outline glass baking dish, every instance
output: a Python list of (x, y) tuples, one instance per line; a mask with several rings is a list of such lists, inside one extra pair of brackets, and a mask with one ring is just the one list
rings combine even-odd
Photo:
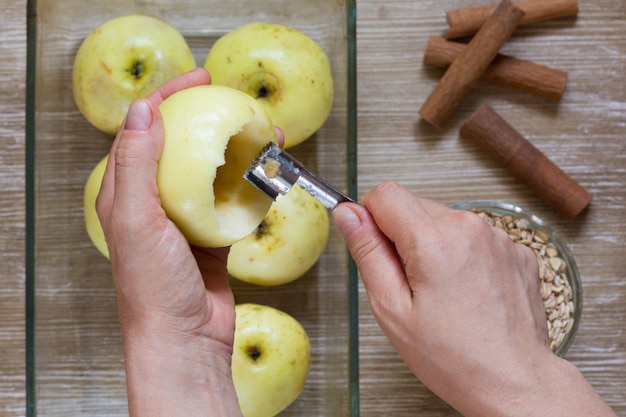
[[(152, 14), (166, 19), (185, 35), (200, 67), (214, 41), (226, 32), (251, 21), (277, 22), (298, 28), (316, 40), (329, 55), (335, 83), (334, 107), (328, 121), (311, 139), (289, 150), (291, 154), (332, 184), (356, 198), (356, 59), (355, 30), (356, 8), (354, 0), (198, 0), (176, 1), (161, 0), (139, 1), (115, 0), (30, 0), (28, 6), (27, 138), (27, 228), (26, 232), (27, 316), (27, 416), (127, 416), (123, 358), (114, 291), (108, 262), (92, 245), (85, 231), (83, 215), (83, 188), (89, 173), (110, 147), (111, 138), (93, 128), (80, 114), (72, 98), (71, 73), (74, 56), (83, 38), (101, 23), (115, 16), (135, 12)], [(312, 362), (309, 376), (302, 395), (280, 416), (358, 416), (358, 378), (357, 273), (338, 232), (332, 225), (329, 243), (319, 262), (302, 278), (284, 286), (265, 288), (232, 282), (237, 302), (256, 302), (277, 307), (295, 316), (307, 330), (312, 344)]]

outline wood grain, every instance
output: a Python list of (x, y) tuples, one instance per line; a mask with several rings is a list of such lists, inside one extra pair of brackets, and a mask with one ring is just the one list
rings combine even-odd
[(24, 156), (25, 137), (24, 132), (26, 48), (25, 3), (16, 1), (4, 1), (1, 6), (0, 22), (0, 33), (2, 40), (0, 44), (0, 129), (0, 277), (3, 289), (0, 293), (0, 315), (1, 319), (0, 332), (0, 416), (20, 416), (25, 414), (25, 333), (24, 316), (25, 272), (24, 257), (25, 235)]
[[(445, 11), (457, 8), (491, 4), (487, 1), (398, 1), (391, 2), (360, 2), (358, 15), (359, 145), (359, 187), (361, 195), (384, 179), (399, 181), (417, 195), (433, 198), (448, 204), (467, 199), (494, 198), (516, 203), (539, 214), (562, 235), (575, 255), (583, 282), (583, 313), (578, 333), (566, 357), (574, 362), (619, 415), (626, 415), (626, 243), (626, 142), (623, 137), (626, 126), (626, 88), (622, 78), (626, 71), (626, 42), (623, 23), (626, 13), (620, 1), (581, 2), (578, 18), (564, 18), (521, 27), (504, 46), (502, 53), (569, 71), (568, 85), (560, 103), (479, 82), (441, 132), (419, 121), (415, 114), (444, 72), (424, 66), (421, 61), (429, 35), (441, 36), (447, 30)], [(459, 127), (482, 102), (487, 102), (564, 170), (590, 190), (595, 200), (580, 218), (570, 222), (563, 220), (475, 145), (459, 136)], [(368, 312), (365, 292), (361, 289), (361, 416), (458, 416), (408, 373)]]
[[(626, 71), (626, 10), (620, 0), (581, 2), (578, 17), (558, 19), (519, 28), (502, 52), (570, 72), (566, 92), (559, 103), (479, 82), (441, 132), (418, 121), (417, 112), (443, 72), (423, 65), (422, 59), (428, 36), (446, 33), (445, 10), (490, 3), (483, 0), (399, 0), (392, 2), (365, 0), (358, 2), (359, 186), (361, 195), (383, 180), (396, 180), (416, 194), (449, 203), (472, 198), (496, 198), (516, 203), (539, 214), (562, 235), (575, 255), (583, 282), (583, 315), (577, 336), (566, 357), (574, 362), (619, 415), (626, 415), (626, 172), (626, 85), (623, 78)], [(2, 36), (0, 70), (0, 210), (1, 254), (0, 267), (3, 289), (0, 293), (0, 416), (25, 416), (24, 335), (24, 109), (26, 50), (25, 1), (1, 0), (0, 29)], [(462, 140), (457, 133), (462, 123), (481, 102), (487, 102), (541, 150), (595, 196), (590, 208), (572, 222), (563, 220), (469, 141)], [(414, 378), (389, 344), (370, 313), (365, 292), (360, 287), (361, 415), (365, 417), (452, 416), (459, 415)], [(91, 415), (99, 406), (123, 396), (123, 377), (116, 337), (65, 346), (66, 350), (38, 352), (48, 357), (53, 377), (48, 381), (48, 415)], [(42, 288), (48, 298), (87, 311), (91, 308), (86, 293), (98, 302), (111, 304), (109, 282), (95, 281), (80, 288)], [(61, 338), (64, 332), (87, 334), (96, 328), (115, 336), (116, 322), (114, 313), (95, 315), (80, 327), (59, 309), (56, 327), (42, 337)], [(82, 353), (86, 359), (78, 368), (69, 363)], [(121, 401), (111, 406), (123, 414), (125, 405)], [(54, 223), (56, 213), (50, 212), (44, 219)], [(89, 376), (92, 371), (102, 377), (95, 383)], [(69, 244), (60, 236), (60, 250)], [(83, 396), (100, 400), (81, 402)], [(68, 393), (67, 386), (81, 388)]]

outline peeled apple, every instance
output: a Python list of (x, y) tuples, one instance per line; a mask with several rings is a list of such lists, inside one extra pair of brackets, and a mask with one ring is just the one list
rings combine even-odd
[(179, 228), (191, 244), (204, 247), (219, 247), (231, 245), (249, 235), (263, 219), (273, 201), (242, 178), (244, 172), (266, 144), (277, 140), (272, 121), (256, 100), (244, 93), (229, 87), (210, 85), (203, 85), (180, 91), (167, 98), (160, 106), (165, 132), (164, 146), (158, 168), (157, 183), (163, 208), (169, 217)]

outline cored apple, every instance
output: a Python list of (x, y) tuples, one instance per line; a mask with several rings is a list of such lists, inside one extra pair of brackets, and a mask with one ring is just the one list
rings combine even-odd
[(220, 247), (230, 245), (250, 234), (264, 218), (272, 203), (271, 199), (244, 179), (244, 172), (267, 143), (278, 140), (271, 120), (258, 102), (248, 95), (230, 87), (211, 85), (204, 85), (182, 90), (168, 97), (159, 107), (162, 115), (165, 133), (164, 145), (158, 168), (157, 183), (162, 205), (169, 218), (176, 224), (191, 244), (206, 247)]
[[(191, 244), (206, 247), (220, 247), (230, 245), (244, 238), (258, 227), (274, 201), (243, 179), (244, 172), (266, 144), (277, 139), (273, 124), (265, 112), (253, 98), (230, 87), (203, 85), (176, 92), (162, 102), (159, 108), (163, 119), (165, 137), (156, 179), (162, 206), (168, 216), (177, 226)], [(109, 257), (101, 226), (96, 213), (95, 204), (105, 170), (107, 156), (92, 171), (85, 186), (84, 201), (85, 222), (89, 236), (94, 244), (103, 255)]]

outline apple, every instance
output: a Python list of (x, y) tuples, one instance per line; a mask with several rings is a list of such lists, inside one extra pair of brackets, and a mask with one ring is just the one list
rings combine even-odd
[[(177, 92), (162, 102), (159, 108), (163, 119), (165, 138), (157, 174), (157, 185), (162, 206), (167, 215), (177, 226), (191, 244), (206, 247), (228, 246), (244, 238), (257, 228), (274, 202), (242, 177), (245, 171), (261, 150), (268, 142), (277, 140), (272, 122), (256, 100), (245, 94), (229, 87), (205, 85), (191, 88)], [(84, 205), (85, 223), (89, 237), (101, 253), (108, 258), (108, 252), (102, 229), (96, 212), (95, 205), (106, 166), (107, 156), (96, 165), (87, 180), (84, 192)]]
[(163, 19), (143, 14), (129, 14), (110, 19), (92, 31), (83, 41), (75, 56), (72, 78), (74, 99), (80, 111), (91, 124), (108, 134), (114, 135), (118, 130), (132, 101), (147, 96), (166, 81), (192, 69), (197, 65), (186, 41), (180, 32)]
[(242, 178), (245, 171), (267, 143), (277, 141), (273, 124), (259, 102), (246, 94), (230, 87), (211, 85), (202, 85), (179, 91), (165, 99), (159, 107), (164, 124), (164, 144), (157, 172), (157, 184), (162, 206), (168, 216), (177, 226), (191, 244), (206, 247), (218, 247), (230, 245), (252, 233), (263, 219), (274, 201)]
[(311, 38), (295, 28), (273, 23), (254, 22), (240, 27), (219, 38), (212, 47), (205, 62), (205, 68), (212, 74), (212, 84), (231, 86), (245, 92), (260, 101), (275, 124), (281, 128), (285, 135), (285, 148), (292, 147), (305, 140), (320, 128), (327, 119), (332, 108), (334, 89), (330, 63), (324, 50)]
[(84, 191), (84, 217), (87, 233), (91, 241), (100, 253), (108, 259), (109, 254), (103, 230), (96, 211), (96, 200), (99, 193), (106, 166), (108, 159), (108, 154), (93, 168), (85, 184)]
[(232, 376), (241, 409), (244, 417), (273, 417), (292, 403), (300, 394), (304, 386), (310, 368), (310, 343), (306, 331), (294, 317), (273, 307), (248, 303), (236, 305), (236, 325), (232, 359)]
[(313, 196), (296, 184), (288, 193), (277, 198), (262, 221), (250, 235), (232, 245), (227, 262), (228, 270), (231, 276), (247, 283), (265, 286), (281, 285), (295, 280), (305, 274), (317, 261), (325, 249), (329, 234), (329, 221), (328, 210)]

